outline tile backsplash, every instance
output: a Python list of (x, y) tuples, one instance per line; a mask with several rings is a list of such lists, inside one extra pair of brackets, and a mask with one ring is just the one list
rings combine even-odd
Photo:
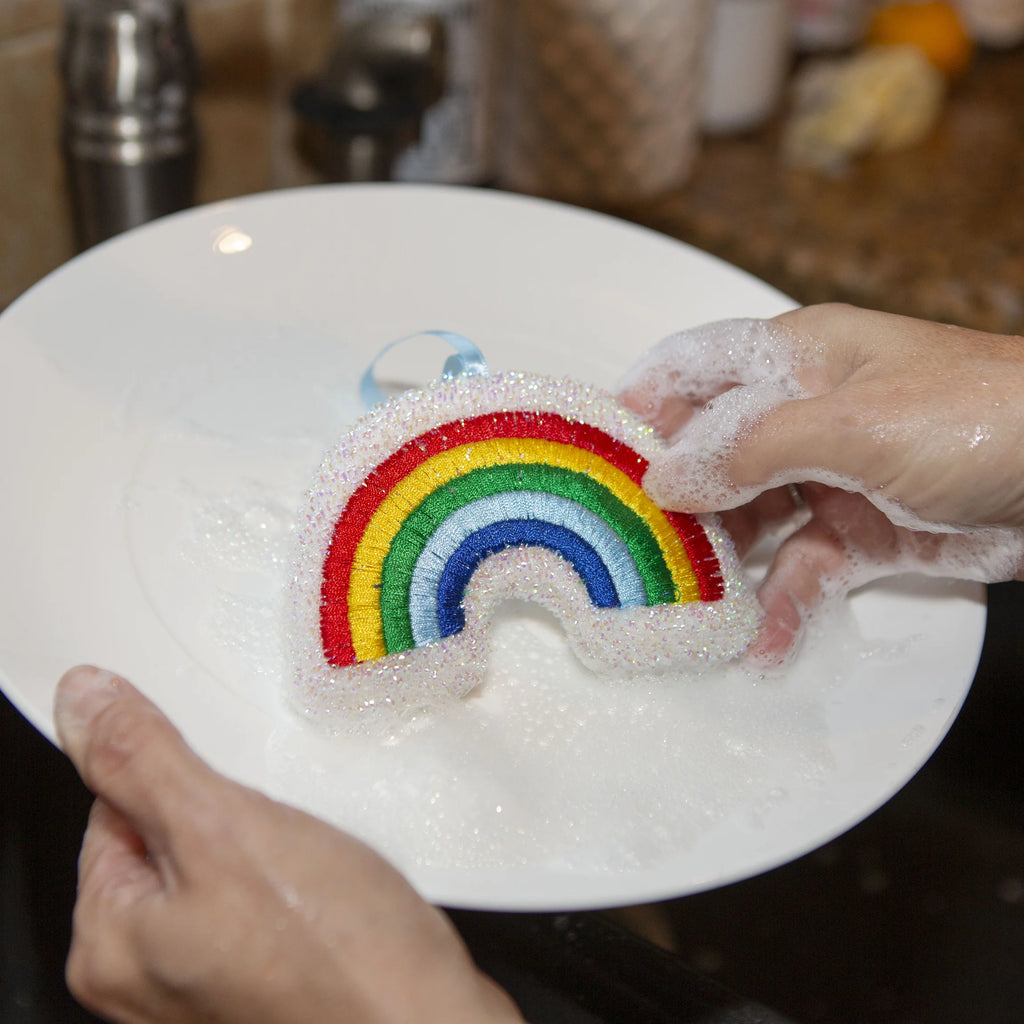
[[(197, 201), (203, 202), (315, 181), (317, 176), (297, 155), (288, 97), (294, 84), (322, 69), (333, 37), (334, 0), (195, 0), (186, 7), (201, 67), (201, 84), (194, 103), (200, 136)], [(58, 63), (63, 13), (61, 0), (0, 0), (0, 309), (7, 305), (29, 286), (75, 254), (60, 145), (63, 96)]]

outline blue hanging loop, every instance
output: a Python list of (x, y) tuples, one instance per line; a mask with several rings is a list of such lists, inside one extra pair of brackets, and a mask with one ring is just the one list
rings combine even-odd
[(487, 375), (488, 367), (482, 352), (476, 344), (458, 333), (441, 330), (423, 330), (393, 341), (380, 350), (362, 376), (360, 383), (360, 395), (366, 407), (369, 408), (386, 400), (386, 397), (375, 379), (375, 369), (380, 359), (393, 348), (414, 338), (426, 335), (438, 337), (445, 341), (455, 349), (455, 353), (447, 358), (442, 369), (442, 377), (447, 378), (466, 376)]

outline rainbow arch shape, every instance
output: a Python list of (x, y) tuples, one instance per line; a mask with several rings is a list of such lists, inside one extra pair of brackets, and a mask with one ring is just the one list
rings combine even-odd
[(327, 452), (308, 495), (299, 527), (291, 591), (289, 631), (298, 702), (309, 715), (379, 705), (408, 706), (466, 694), (486, 678), (486, 625), (499, 605), (511, 598), (532, 600), (556, 614), (577, 657), (595, 672), (631, 673), (732, 659), (751, 641), (758, 619), (756, 600), (741, 579), (732, 546), (715, 516), (697, 516), (660, 509), (642, 490), (643, 473), (662, 441), (610, 395), (586, 384), (516, 373), (446, 379), (373, 408)]

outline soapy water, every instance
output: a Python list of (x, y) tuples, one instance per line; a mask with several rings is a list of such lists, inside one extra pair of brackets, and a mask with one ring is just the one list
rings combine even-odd
[[(824, 712), (830, 690), (845, 674), (851, 659), (869, 656), (847, 611), (838, 605), (807, 640), (806, 653), (782, 678), (734, 664), (685, 673), (610, 678), (592, 674), (575, 659), (555, 618), (529, 602), (509, 601), (500, 608), (489, 626), (490, 655), (484, 683), (467, 698), (397, 712), (385, 708), (342, 714), (314, 726), (286, 705), (290, 674), (285, 651), (283, 601), (288, 576), (287, 539), (278, 532), (284, 506), (249, 487), (235, 499), (192, 493), (182, 557), (221, 585), (203, 624), (205, 640), (225, 650), (243, 679), (261, 674), (279, 693), (280, 728), (267, 753), (276, 788), (295, 803), (360, 836), (404, 866), (484, 869), (525, 864), (596, 873), (643, 869), (688, 849), (716, 822), (740, 812), (753, 830), (797, 788), (820, 789), (833, 771)], [(326, 757), (296, 755), (295, 729), (309, 732), (309, 750), (331, 748)]]
[(535, 865), (595, 872), (646, 868), (691, 847), (707, 828), (740, 809), (752, 824), (786, 794), (757, 781), (776, 772), (781, 761), (804, 786), (819, 787), (832, 770), (820, 697), (830, 687), (817, 662), (813, 682), (824, 685), (817, 698), (808, 695), (806, 683), (786, 686), (733, 666), (694, 674), (609, 680), (591, 675), (574, 660), (556, 622), (511, 601), (490, 624), (491, 655), (485, 682), (467, 698), (401, 715), (379, 710), (336, 721), (330, 739), (351, 749), (343, 784), (333, 777), (310, 783), (303, 759), (282, 758), (275, 770), (290, 774), (289, 792), (303, 791), (306, 805), (354, 828), (372, 844), (418, 866), (473, 868)]
[(195, 503), (191, 535), (186, 541), (192, 551), (205, 550), (222, 565), (237, 571), (261, 570), (267, 565), (282, 565), (287, 563), (290, 555), (289, 539), (292, 527), (293, 514), (285, 505), (267, 496), (256, 494), (250, 499), (239, 502), (222, 498)]
[[(325, 730), (289, 708), (290, 673), (283, 626), (294, 512), (316, 466), (326, 433), (260, 438), (261, 422), (226, 437), (204, 433), (201, 417), (155, 443), (126, 497), (137, 509), (130, 519), (134, 560), (144, 589), (172, 632), (223, 684), (265, 708), (279, 724), (265, 752), (272, 791), (367, 840), (401, 866), (463, 868), (532, 865), (598, 873), (628, 871), (658, 864), (691, 848), (718, 823), (740, 816), (753, 831), (765, 829), (785, 805), (825, 790), (835, 770), (831, 695), (845, 684), (854, 665), (886, 677), (919, 654), (911, 637), (906, 647), (876, 646), (861, 638), (847, 603), (835, 601), (812, 623), (797, 658), (780, 674), (764, 674), (741, 663), (667, 674), (605, 679), (588, 671), (573, 657), (556, 622), (534, 606), (510, 601), (499, 609), (489, 629), (490, 655), (484, 683), (467, 698), (398, 713), (383, 709), (337, 716)], [(802, 372), (776, 338), (754, 324), (704, 386), (718, 389), (755, 356), (767, 383), (759, 396), (740, 397), (715, 450), (719, 458), (750, 418), (798, 391)], [(709, 488), (722, 484), (714, 458), (707, 459)], [(221, 397), (211, 394), (206, 403), (220, 415)], [(152, 513), (175, 511), (176, 526)], [(297, 399), (308, 400), (309, 388), (295, 387)], [(715, 362), (710, 342), (700, 358)]]

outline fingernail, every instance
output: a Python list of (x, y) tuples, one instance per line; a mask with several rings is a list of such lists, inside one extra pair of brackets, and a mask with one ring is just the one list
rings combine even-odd
[(58, 683), (54, 706), (54, 719), (59, 739), (64, 749), (75, 746), (82, 740), (92, 722), (99, 713), (117, 699), (121, 691), (122, 680), (109, 671), (89, 666), (79, 666), (67, 672)]

